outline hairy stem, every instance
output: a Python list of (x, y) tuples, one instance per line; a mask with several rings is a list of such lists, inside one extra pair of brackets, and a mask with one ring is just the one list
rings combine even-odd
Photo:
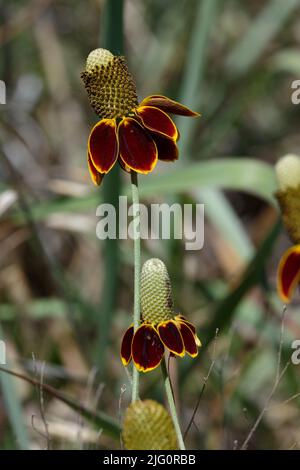
[[(133, 211), (134, 217), (133, 221), (134, 233), (134, 307), (133, 316), (134, 332), (136, 331), (139, 325), (140, 319), (140, 284), (141, 262), (140, 230), (140, 222), (139, 201), (138, 180), (136, 172), (132, 171), (131, 174), (131, 185), (132, 193)], [(139, 397), (139, 373), (137, 369), (133, 366), (132, 394), (132, 402), (136, 401)]]
[(169, 405), (170, 413), (172, 418), (176, 433), (180, 450), (185, 450), (185, 446), (182, 435), (177, 414), (172, 388), (165, 361), (164, 358), (161, 363), (161, 366), (164, 382), (166, 393)]

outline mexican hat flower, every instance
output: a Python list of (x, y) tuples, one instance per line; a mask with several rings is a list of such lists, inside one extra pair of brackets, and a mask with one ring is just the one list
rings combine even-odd
[(167, 162), (178, 160), (178, 149), (176, 143), (179, 137), (177, 128), (168, 113), (191, 117), (199, 115), (181, 104), (161, 95), (154, 95), (146, 97), (140, 104), (138, 101), (135, 82), (129, 71), (124, 57), (116, 56), (104, 49), (96, 49), (89, 54), (86, 64), (86, 70), (81, 74), (91, 105), (100, 119), (92, 129), (89, 136), (87, 157), (89, 170), (93, 181), (96, 185), (100, 184), (105, 174), (109, 172), (117, 161), (125, 171), (129, 172), (132, 170), (139, 173), (147, 174), (153, 170), (158, 159)]
[(124, 416), (122, 430), (122, 436), (126, 450), (178, 450), (177, 437), (171, 417), (163, 406), (155, 401), (151, 400), (137, 400), (127, 408)]
[(279, 189), (276, 194), (282, 214), (283, 221), (289, 235), (294, 245), (286, 250), (280, 260), (278, 270), (277, 281), (278, 293), (283, 302), (288, 303), (290, 302), (293, 294), (300, 281), (300, 157), (298, 156), (289, 154), (281, 158), (276, 165), (276, 172), (279, 185)]
[(124, 366), (128, 366), (132, 359), (138, 371), (147, 372), (156, 368), (160, 363), (167, 349), (172, 355), (182, 357), (186, 354), (194, 358), (198, 353), (198, 348), (201, 344), (196, 332), (194, 325), (181, 315), (174, 315), (173, 304), (171, 293), (171, 285), (169, 276), (166, 267), (162, 261), (158, 259), (150, 259), (144, 263), (141, 275), (141, 302), (142, 320), (140, 325), (135, 332), (133, 326), (130, 326), (125, 333), (122, 341), (121, 350), (121, 358)]

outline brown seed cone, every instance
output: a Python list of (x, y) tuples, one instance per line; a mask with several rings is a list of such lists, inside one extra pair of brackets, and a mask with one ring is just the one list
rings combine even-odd
[(113, 56), (110, 52), (103, 49), (97, 49), (89, 55), (85, 71), (80, 74), (88, 94), (89, 100), (96, 113), (101, 119), (106, 118), (120, 118), (129, 114), (138, 104), (136, 86), (133, 78), (128, 69), (125, 58), (120, 56)]
[(163, 406), (152, 400), (146, 400), (144, 401), (137, 401), (131, 404), (126, 410), (123, 422), (123, 429), (122, 433), (125, 447), (128, 450), (178, 450), (178, 445), (175, 430), (171, 418)]
[(283, 221), (287, 231), (293, 243), (298, 244), (300, 243), (300, 185), (295, 188), (293, 187), (289, 187), (284, 190), (280, 190), (275, 193), (275, 195), (279, 203), (282, 214)]

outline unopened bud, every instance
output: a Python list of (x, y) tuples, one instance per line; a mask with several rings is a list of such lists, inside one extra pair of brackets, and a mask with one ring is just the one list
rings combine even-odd
[(123, 422), (123, 429), (122, 433), (125, 447), (128, 450), (178, 450), (177, 439), (173, 423), (170, 416), (162, 405), (152, 400), (148, 400), (142, 401), (138, 400), (131, 404), (126, 410)]

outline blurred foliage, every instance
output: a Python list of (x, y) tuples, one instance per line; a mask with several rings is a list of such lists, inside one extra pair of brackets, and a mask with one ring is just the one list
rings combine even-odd
[[(250, 448), (299, 448), (299, 373), (296, 366), (289, 366), (266, 407), (278, 370), (278, 352), (281, 348), (282, 369), (291, 354), (291, 341), (300, 336), (297, 302), (288, 308), (282, 333), (282, 307), (276, 296), (276, 264), (288, 241), (280, 226), (273, 194), (277, 188), (272, 165), (285, 153), (299, 153), (299, 110), (291, 101), (291, 82), (300, 78), (299, 46), (300, 38), (299, 0), (164, 0), (89, 0), (85, 2), (60, 0), (0, 1), (0, 76), (7, 86), (7, 105), (0, 105), (0, 243), (0, 339), (6, 339), (8, 368), (51, 386), (58, 395), (0, 371), (0, 448), (119, 448), (118, 423), (130, 399), (128, 376), (119, 359), (120, 338), (130, 321), (133, 301), (132, 241), (123, 240), (116, 245), (98, 241), (95, 235), (97, 206), (101, 201), (116, 200), (119, 193), (130, 195), (128, 175), (114, 172), (107, 177), (106, 189), (92, 187), (86, 166), (86, 139), (95, 120), (79, 77), (90, 49), (101, 46), (125, 53), (137, 82), (140, 98), (158, 92), (180, 100), (202, 114), (201, 120), (176, 120), (181, 132), (180, 159), (175, 165), (159, 163), (151, 175), (139, 178), (142, 202), (205, 202), (205, 247), (199, 251), (185, 251), (183, 241), (143, 241), (143, 258), (157, 255), (167, 262), (173, 284), (176, 308), (195, 322), (204, 347), (197, 360), (183, 359), (172, 367), (172, 380), (180, 408), (182, 425), (186, 429), (199, 401), (187, 438), (187, 448), (220, 449), (240, 448), (263, 410), (262, 418), (250, 441)], [(159, 370), (142, 377), (142, 397), (163, 400)]]

